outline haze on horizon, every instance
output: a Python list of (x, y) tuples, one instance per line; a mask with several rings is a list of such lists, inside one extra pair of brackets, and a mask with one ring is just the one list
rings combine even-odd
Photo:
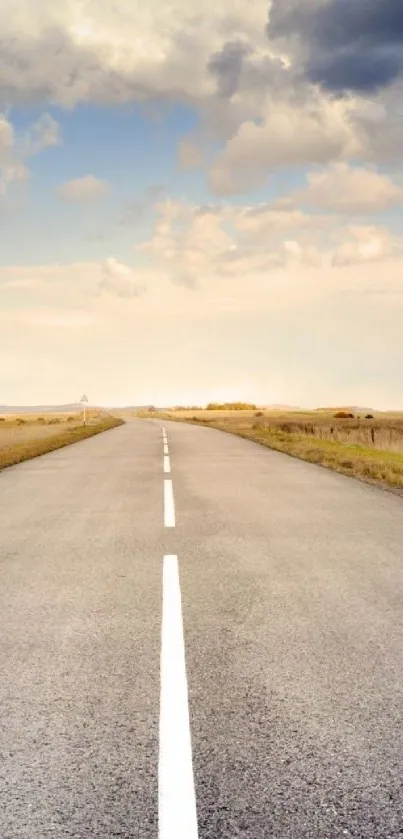
[(85, 391), (93, 405), (195, 404), (234, 399), (301, 406), (362, 405), (381, 410), (403, 409), (401, 374), (403, 366), (403, 8), (399, 0), (253, 0), (206, 0), (200, 12), (183, 0), (123, 0), (113, 8), (107, 0), (69, 1), (54, 7), (45, 0), (22, 0), (14, 6), (0, 0), (2, 43), (0, 79), (0, 403), (16, 405), (73, 403)]

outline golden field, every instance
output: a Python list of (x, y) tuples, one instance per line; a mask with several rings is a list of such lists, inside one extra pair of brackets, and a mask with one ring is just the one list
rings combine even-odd
[(85, 427), (81, 413), (70, 414), (54, 413), (47, 413), (42, 415), (26, 413), (18, 415), (6, 414), (0, 414), (0, 469), (7, 467), (86, 438), (119, 425), (123, 421), (100, 411), (92, 410), (88, 412)]

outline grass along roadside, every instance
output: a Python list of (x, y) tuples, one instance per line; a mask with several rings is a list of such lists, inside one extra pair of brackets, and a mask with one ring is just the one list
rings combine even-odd
[[(162, 414), (151, 413), (147, 416), (211, 427), (249, 439), (267, 447), (289, 455), (383, 487), (403, 494), (403, 419), (377, 418), (374, 423), (363, 420), (346, 422), (313, 412), (302, 421), (293, 422), (291, 417), (267, 414), (260, 417), (250, 412), (229, 412), (224, 416), (211, 415), (206, 411), (185, 416), (170, 412)], [(367, 443), (374, 438), (374, 446)]]
[(381, 485), (388, 488), (403, 490), (403, 454), (395, 452), (369, 448), (358, 444), (352, 444), (283, 432), (271, 431), (265, 429), (237, 432), (231, 429), (232, 433), (237, 433), (246, 438), (251, 439), (268, 447), (287, 454), (334, 470), (340, 473)]
[(0, 471), (5, 468), (80, 441), (124, 424), (124, 420), (111, 416), (94, 419), (88, 425), (78, 424), (71, 426), (66, 423), (59, 427), (53, 425), (38, 437), (33, 427), (31, 430), (28, 424), (24, 431), (23, 435), (13, 434), (13, 429), (0, 429)]

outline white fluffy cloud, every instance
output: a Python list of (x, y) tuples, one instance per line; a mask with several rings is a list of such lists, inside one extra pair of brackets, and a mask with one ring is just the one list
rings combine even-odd
[(242, 0), (225, 0), (220, 4), (207, 0), (200, 14), (185, 0), (151, 0), (146, 4), (136, 0), (123, 0), (118, 4), (112, 4), (107, 0), (71, 0), (58, 4), (43, 0), (20, 0), (10, 9), (3, 2), (0, 6), (0, 28), (2, 35), (2, 49), (0, 53), (0, 94), (10, 102), (43, 100), (70, 106), (80, 102), (97, 101), (112, 103), (137, 99), (142, 101), (160, 96), (170, 99), (174, 96), (188, 100), (207, 95), (215, 90), (217, 80), (206, 68), (210, 56), (221, 49), (227, 41), (240, 36), (248, 40), (253, 37), (262, 49), (265, 45), (266, 3), (261, 0), (250, 0), (247, 11)]
[[(10, 7), (0, 2), (0, 100), (8, 105), (39, 102), (70, 107), (89, 102), (112, 104), (134, 101), (153, 104), (178, 101), (197, 108), (208, 137), (224, 139), (226, 145), (212, 166), (209, 183), (217, 194), (228, 195), (256, 186), (276, 168), (361, 158), (376, 161), (389, 153), (402, 160), (402, 122), (397, 112), (399, 89), (393, 95), (389, 89), (366, 97), (362, 92), (336, 98), (301, 75), (300, 56), (292, 47), (292, 38), (273, 39), (267, 27), (269, 4), (266, 0), (240, 0), (206, 1), (201, 13), (185, 0), (122, 0), (118, 5), (106, 0), (68, 0), (57, 5), (46, 0), (19, 0)], [(199, 165), (195, 144), (183, 143), (179, 154), (184, 168)]]
[(339, 236), (339, 241), (332, 255), (333, 265), (340, 266), (361, 263), (377, 262), (395, 258), (403, 259), (403, 237), (394, 237), (387, 228), (367, 225), (349, 225)]
[(243, 123), (216, 159), (210, 173), (210, 184), (213, 191), (220, 195), (231, 195), (259, 185), (263, 176), (268, 176), (279, 168), (329, 162), (359, 156), (363, 150), (362, 141), (353, 123), (351, 105), (341, 100), (330, 100), (317, 92), (308, 103), (274, 100), (269, 103), (263, 121), (258, 124), (252, 121)]
[(368, 214), (384, 211), (394, 206), (403, 204), (403, 182), (401, 178), (395, 180), (372, 169), (366, 169), (361, 167), (353, 168), (341, 162), (318, 172), (313, 172), (308, 175), (306, 187), (296, 192), (291, 197), (291, 203), (296, 204), (300, 203), (320, 209), (350, 214)]
[[(360, 276), (365, 287), (367, 268), (376, 267), (386, 289), (396, 288), (397, 271), (403, 277), (403, 237), (393, 236), (387, 228), (377, 225), (352, 224), (342, 216), (333, 217), (294, 210), (281, 210), (269, 204), (255, 206), (224, 204), (203, 206), (164, 199), (156, 207), (157, 218), (151, 237), (135, 248), (133, 264), (129, 265), (114, 256), (102, 261), (31, 267), (5, 267), (0, 269), (0, 290), (6, 306), (10, 298), (24, 308), (78, 311), (80, 320), (82, 311), (109, 313), (115, 307), (122, 315), (132, 308), (147, 313), (205, 316), (211, 308), (241, 314), (247, 310), (258, 311), (265, 307), (294, 307), (297, 301), (303, 301), (308, 288), (320, 299), (330, 291), (339, 288), (340, 271), (362, 265)], [(382, 265), (393, 262), (393, 270), (383, 272)]]
[[(391, 250), (372, 244), (383, 236), (381, 230), (340, 230), (332, 252), (354, 240), (368, 245), (365, 262), (352, 261), (351, 252), (332, 264), (330, 253), (318, 263), (309, 243), (308, 227), (282, 224), (265, 248), (263, 232), (261, 246), (237, 254), (232, 264), (228, 257), (242, 235), (230, 220), (229, 208), (169, 208), (161, 214), (160, 235), (182, 222), (189, 243), (195, 231), (216, 237), (204, 262), (202, 280), (196, 290), (174, 283), (164, 264), (146, 268), (123, 265), (117, 261), (52, 265), (0, 267), (0, 346), (2, 361), (2, 400), (11, 403), (66, 402), (87, 391), (92, 403), (163, 404), (207, 401), (224, 389), (235, 398), (309, 405), (363, 402), (381, 408), (399, 407), (401, 395), (403, 292), (403, 260), (397, 249)], [(216, 220), (233, 232), (227, 234), (233, 242), (224, 261), (225, 273), (218, 270), (222, 241)], [(145, 285), (146, 292), (138, 296), (126, 295), (126, 283)], [(374, 357), (382, 375), (382, 383), (374, 381)], [(167, 370), (175, 374), (161, 377), (161, 357)], [(241, 212), (247, 217), (253, 214), (253, 208), (244, 207)], [(176, 270), (182, 264), (173, 260), (168, 268)], [(205, 216), (215, 217), (216, 221), (198, 221)], [(105, 275), (113, 282), (103, 289)], [(214, 368), (207, 360), (214, 355)], [(123, 297), (119, 282), (124, 279)], [(181, 242), (177, 239), (177, 260)]]
[[(267, 32), (268, 0), (207, 0), (199, 9), (187, 0), (64, 0), (16, 0), (12, 4), (0, 1), (0, 102), (8, 114), (0, 119), (0, 173), (2, 186), (28, 178), (30, 156), (61, 142), (59, 126), (48, 113), (19, 136), (10, 122), (15, 105), (76, 107), (88, 103), (111, 105), (138, 101), (158, 110), (161, 103), (184, 103), (197, 110), (199, 129), (180, 142), (179, 163), (185, 171), (202, 166), (221, 143), (208, 175), (213, 192), (224, 197), (259, 187), (277, 171), (312, 168), (305, 187), (270, 206), (220, 202), (207, 206), (168, 200), (157, 203), (155, 227), (128, 263), (118, 256), (72, 264), (0, 267), (0, 333), (3, 400), (23, 392), (28, 401), (37, 399), (38, 382), (44, 383), (53, 400), (65, 401), (90, 387), (90, 399), (169, 401), (174, 398), (171, 384), (161, 385), (161, 356), (187, 392), (218, 393), (224, 380), (232, 394), (272, 401), (328, 400), (324, 388), (329, 381), (332, 402), (355, 374), (350, 391), (354, 401), (365, 377), (372, 382), (374, 356), (386, 371), (395, 363), (397, 379), (388, 392), (399, 394), (402, 356), (401, 325), (403, 314), (403, 251), (401, 239), (380, 225), (353, 224), (354, 215), (377, 213), (400, 204), (401, 180), (376, 170), (379, 162), (399, 166), (403, 156), (400, 83), (378, 93), (334, 96), (302, 75), (302, 52), (293, 48), (288, 33), (275, 43)], [(59, 194), (67, 201), (88, 201), (104, 196), (108, 185), (91, 174), (81, 179), (74, 171), (75, 180), (60, 185)], [(120, 228), (144, 218), (142, 202), (129, 203), (120, 220)], [(204, 362), (209, 353), (217, 360), (213, 370)], [(268, 370), (267, 358), (276, 358), (276, 371)], [(156, 196), (150, 193), (146, 202), (149, 210)], [(285, 9), (286, 0), (278, 0), (277, 10)], [(136, 392), (132, 387), (136, 361)]]
[(202, 206), (168, 200), (157, 204), (157, 218), (152, 237), (138, 247), (141, 253), (149, 257), (151, 268), (165, 274), (174, 283), (197, 289), (207, 288), (210, 283), (222, 284), (235, 295), (240, 292), (236, 281), (240, 279), (246, 288), (254, 282), (274, 279), (285, 271), (305, 270), (310, 267), (320, 269), (330, 277), (333, 269), (343, 266), (403, 258), (403, 236), (393, 236), (385, 226), (352, 224), (344, 214), (334, 215), (304, 212), (296, 209), (267, 204), (254, 206), (226, 204)]
[(83, 203), (95, 200), (104, 196), (108, 189), (108, 184), (103, 180), (92, 175), (88, 175), (81, 178), (71, 180), (59, 186), (57, 190), (58, 196), (65, 201)]
[[(358, 393), (364, 403), (384, 408), (399, 406), (400, 372), (403, 361), (401, 330), (403, 311), (402, 260), (395, 257), (384, 262), (320, 267), (294, 262), (276, 270), (234, 275), (229, 283), (218, 283), (216, 277), (208, 275), (197, 292), (172, 284), (159, 272), (150, 273), (147, 294), (132, 299), (97, 293), (104, 266), (100, 263), (0, 268), (0, 340), (2, 359), (2, 398), (8, 402), (66, 402), (86, 391), (92, 401), (133, 404), (187, 402), (186, 393), (193, 393), (192, 403), (208, 399), (225, 385), (235, 397), (311, 405), (356, 402)], [(373, 359), (383, 369), (382, 384), (374, 382)], [(174, 376), (161, 378), (161, 359)], [(215, 360), (214, 368), (207, 362), (213, 352)], [(275, 359), (275, 368), (267, 363), (267, 358)], [(6, 305), (12, 290), (12, 307)]]

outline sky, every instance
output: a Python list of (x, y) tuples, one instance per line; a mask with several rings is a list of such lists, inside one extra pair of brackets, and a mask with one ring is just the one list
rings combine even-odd
[(78, 401), (84, 391), (92, 405), (202, 405), (214, 400), (239, 400), (306, 407), (360, 405), (386, 410), (403, 408), (403, 8), (401, 0), (210, 0), (198, 5), (184, 0), (66, 0), (58, 5), (51, 0), (0, 0), (0, 405), (58, 404)]

